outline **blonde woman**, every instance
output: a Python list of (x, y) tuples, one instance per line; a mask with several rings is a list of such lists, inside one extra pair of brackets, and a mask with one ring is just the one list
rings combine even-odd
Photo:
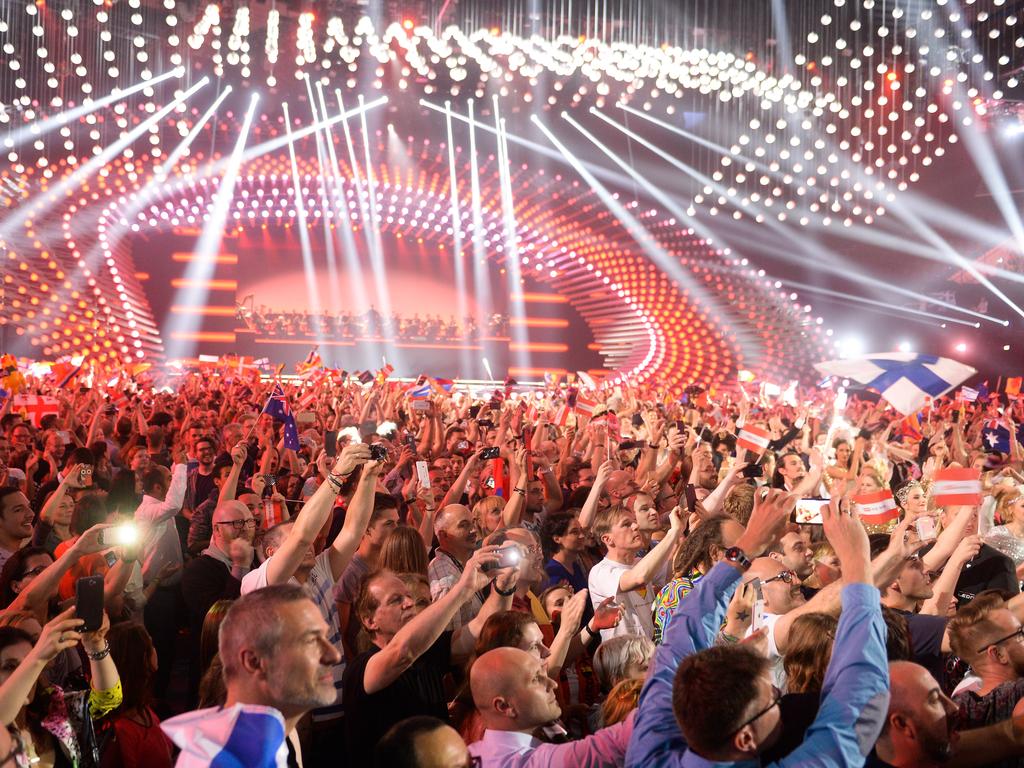
[(1003, 523), (992, 528), (985, 538), (985, 542), (1009, 557), (1014, 561), (1018, 578), (1024, 578), (1024, 489), (1019, 485), (1002, 484), (992, 490), (997, 503), (996, 516)]

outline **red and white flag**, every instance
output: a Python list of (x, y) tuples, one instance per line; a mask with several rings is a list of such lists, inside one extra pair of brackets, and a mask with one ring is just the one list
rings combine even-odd
[(767, 448), (770, 441), (770, 435), (767, 430), (751, 425), (746, 425), (741, 428), (737, 437), (737, 447), (743, 448), (751, 452), (758, 454), (762, 454)]
[(572, 412), (570, 408), (566, 405), (562, 405), (558, 409), (552, 422), (553, 425), (560, 427), (567, 427), (569, 419)]
[(865, 525), (880, 525), (896, 520), (899, 516), (899, 511), (891, 491), (886, 489), (854, 496), (852, 500), (856, 506), (856, 511)]
[(576, 410), (580, 413), (587, 416), (591, 416), (599, 403), (581, 394), (577, 396), (576, 405)]
[(50, 414), (59, 415), (60, 411), (60, 404), (56, 397), (19, 394), (14, 396), (11, 409), (15, 412), (23, 412), (25, 417), (36, 427), (40, 427), (42, 418)]
[(936, 472), (932, 489), (932, 494), (936, 505), (943, 506), (978, 505), (982, 500), (982, 487), (980, 470), (969, 468), (946, 468)]
[(296, 411), (306, 411), (316, 400), (319, 394), (316, 388), (312, 388), (296, 403)]

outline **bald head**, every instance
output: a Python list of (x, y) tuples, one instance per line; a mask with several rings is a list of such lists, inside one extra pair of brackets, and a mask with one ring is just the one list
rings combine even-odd
[(938, 683), (928, 670), (920, 665), (906, 661), (894, 661), (889, 664), (890, 682), (890, 698), (888, 714), (876, 747), (881, 757), (890, 763), (899, 765), (936, 766), (948, 761), (952, 751), (951, 740), (955, 725), (954, 717), (959, 707), (943, 693)]
[(473, 699), (485, 728), (506, 731), (531, 731), (556, 719), (562, 714), (555, 695), (556, 684), (549, 676), (541, 660), (518, 648), (502, 647), (490, 651), (480, 656), (471, 668), (470, 682)]
[[(247, 506), (243, 503), (237, 500), (230, 500), (219, 505), (215, 510), (212, 517), (212, 521), (214, 524), (236, 520), (245, 519), (245, 514), (249, 511)], [(251, 517), (251, 512), (248, 516)]]
[(248, 507), (240, 501), (232, 500), (220, 504), (215, 510), (212, 516), (213, 532), (211, 543), (215, 545), (226, 552), (230, 542), (235, 539), (245, 539), (251, 543), (255, 534), (254, 518)]

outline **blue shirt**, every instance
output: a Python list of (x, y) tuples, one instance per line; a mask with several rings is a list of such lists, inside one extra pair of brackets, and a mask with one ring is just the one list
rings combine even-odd
[[(821, 709), (800, 747), (773, 765), (782, 768), (799, 766), (862, 767), (882, 728), (889, 703), (889, 681), (885, 637), (878, 592), (871, 584), (849, 584), (842, 590), (842, 609), (830, 662), (823, 685)], [(626, 768), (707, 768), (726, 765), (745, 766), (753, 763), (721, 763), (707, 760), (689, 750), (672, 708), (672, 687), (679, 660), (712, 646), (723, 620), (729, 602), (741, 578), (739, 570), (721, 561), (700, 581), (679, 606), (654, 657), (654, 668), (642, 691), (633, 735), (626, 756)]]

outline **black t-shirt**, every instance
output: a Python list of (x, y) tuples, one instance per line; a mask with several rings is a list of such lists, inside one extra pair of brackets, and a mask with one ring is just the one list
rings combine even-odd
[(820, 693), (816, 692), (785, 694), (779, 702), (782, 729), (779, 739), (771, 748), (759, 756), (762, 765), (768, 765), (780, 761), (802, 744), (807, 731), (816, 719), (820, 706)]
[(418, 715), (429, 715), (448, 722), (447, 699), (442, 679), (450, 669), (452, 632), (447, 631), (442, 633), (438, 640), (389, 686), (373, 694), (366, 694), (364, 687), (364, 679), (367, 663), (380, 649), (375, 647), (359, 656), (346, 668), (343, 681), (343, 699), (345, 711), (345, 725), (348, 748), (348, 764), (361, 766), (372, 764), (373, 749), (390, 727), (401, 720)]
[(925, 667), (933, 676), (943, 689), (947, 691), (947, 674), (945, 664), (947, 655), (942, 650), (942, 643), (948, 619), (942, 616), (926, 615), (899, 610), (898, 612), (906, 619), (910, 638), (911, 660)]
[(867, 758), (865, 763), (864, 768), (895, 768), (891, 764), (887, 763), (878, 756), (874, 749), (872, 749)]
[(987, 544), (983, 544), (977, 556), (964, 566), (955, 588), (955, 593), (959, 608), (967, 604), (978, 594), (986, 590), (995, 589), (1015, 594), (1019, 592), (1019, 585), (1013, 560)]

